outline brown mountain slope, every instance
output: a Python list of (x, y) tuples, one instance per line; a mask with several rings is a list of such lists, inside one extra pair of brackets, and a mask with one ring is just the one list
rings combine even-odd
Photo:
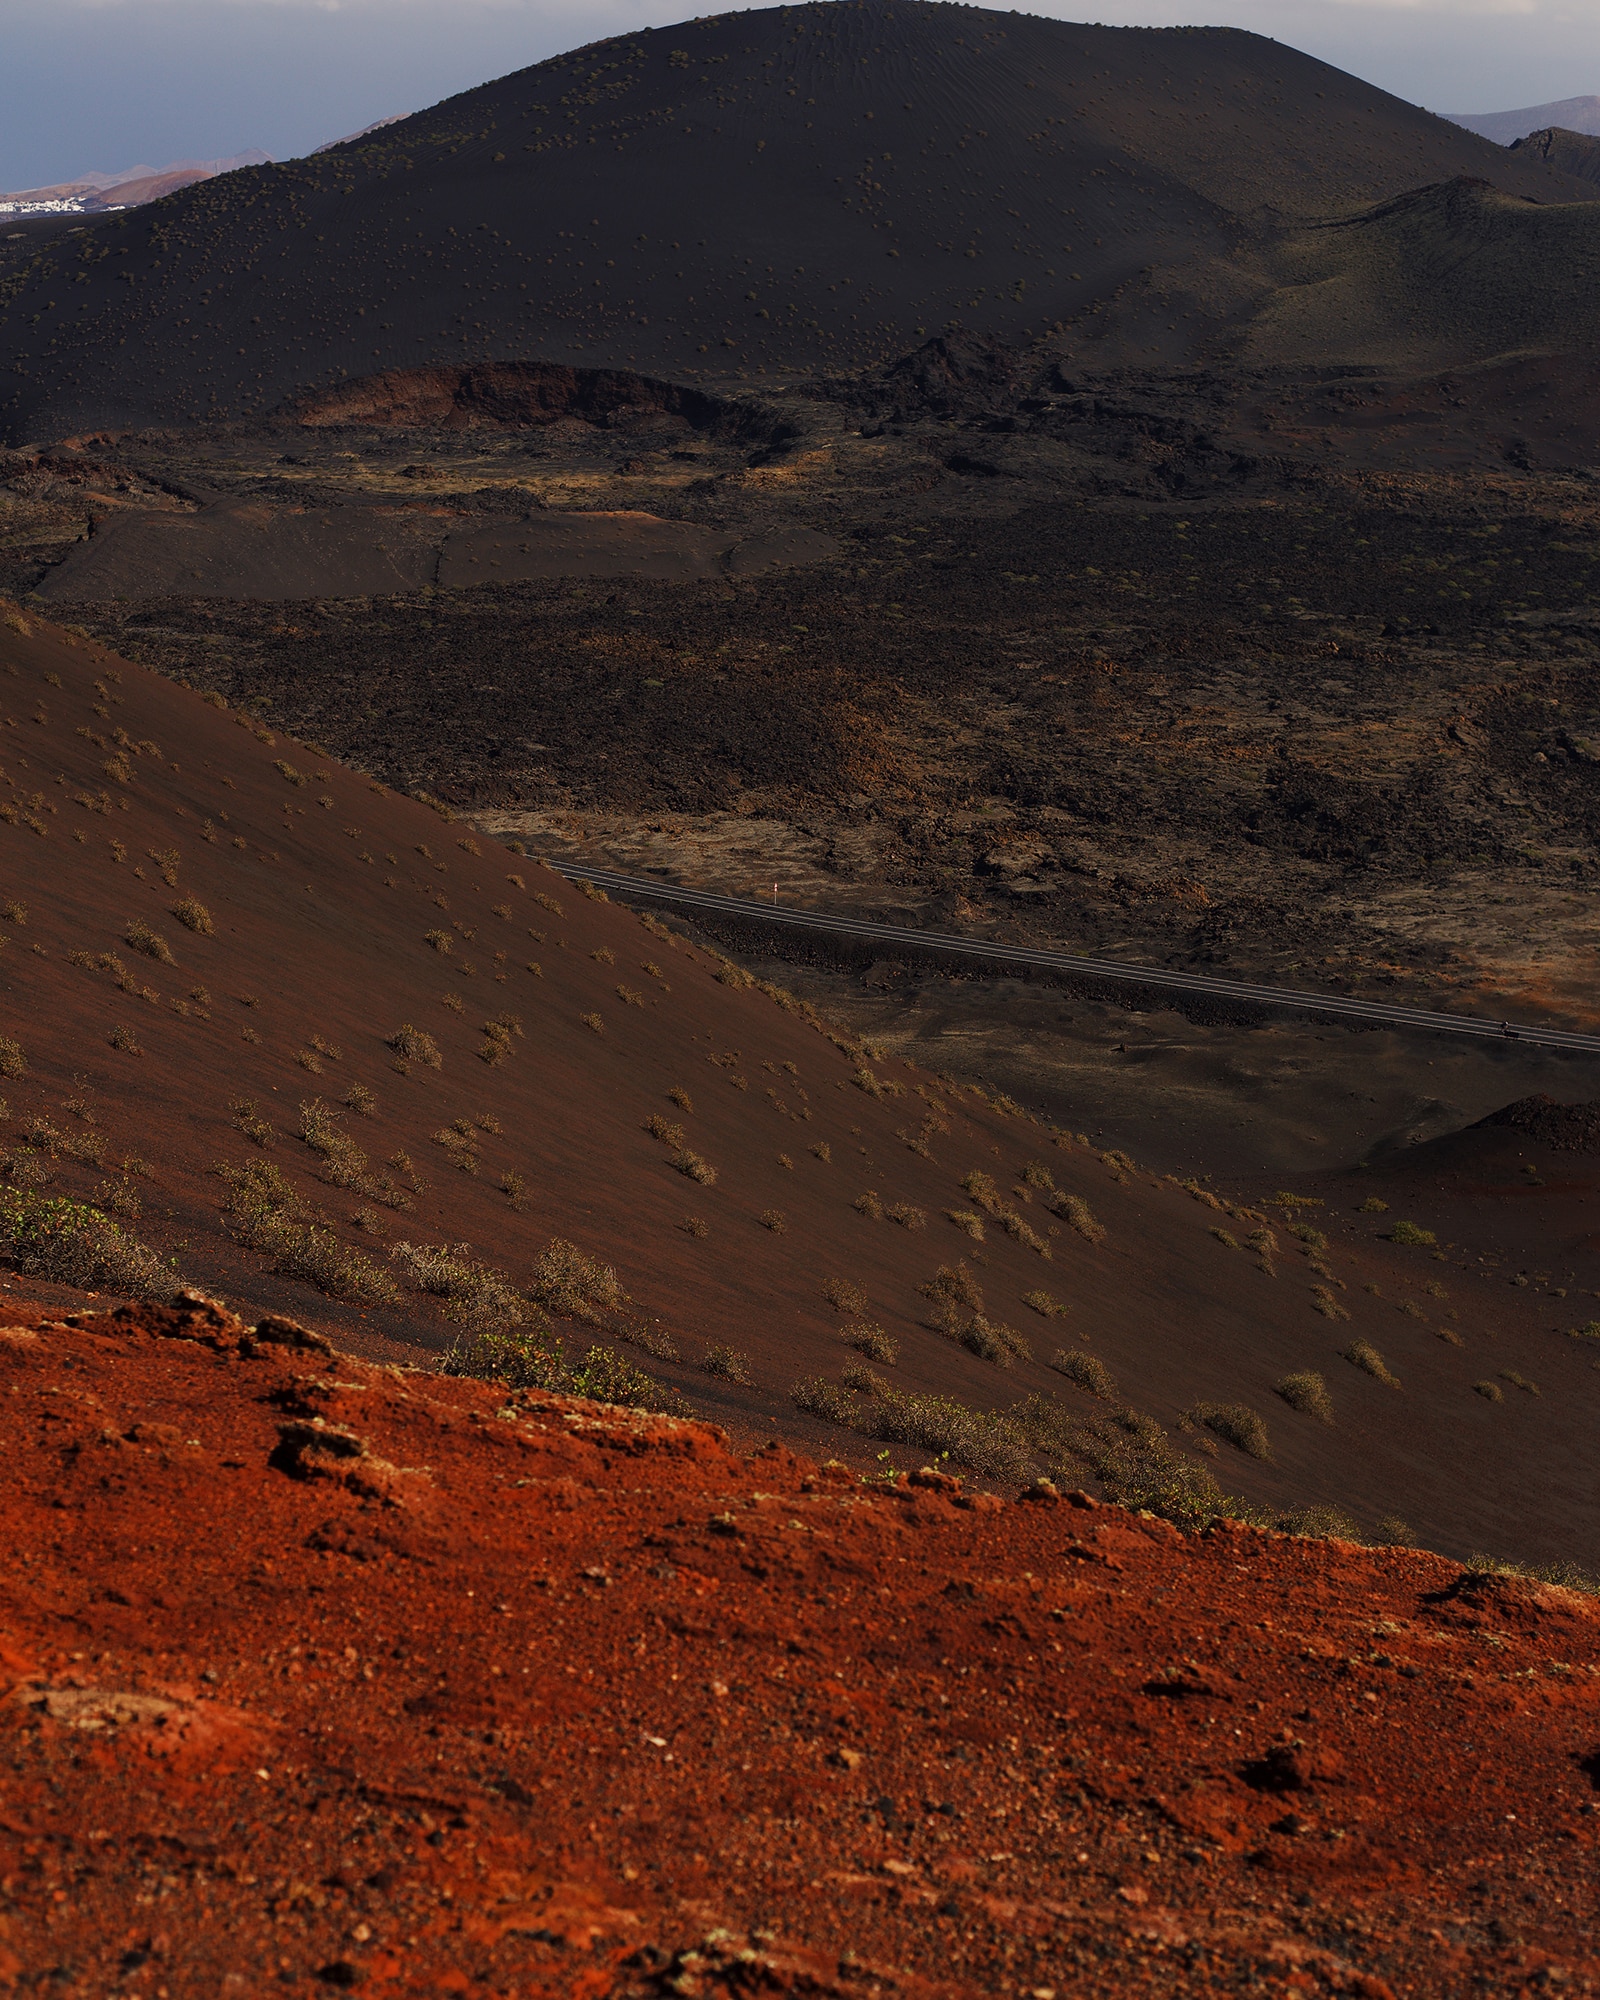
[(1239, 250), (1286, 218), (1344, 212), (1458, 175), (1482, 175), (1520, 199), (1590, 200), (1593, 189), (1272, 41), (1231, 30), (1110, 30), (976, 8), (873, 2), (727, 14), (595, 45), (492, 83), (323, 155), (205, 182), (149, 210), (56, 241), (8, 285), (0, 333), (12, 360), (0, 425), (14, 440), (89, 427), (262, 412), (299, 390), (385, 369), (479, 360), (574, 360), (679, 376), (854, 368), (893, 356), (954, 321), (1012, 339), (1087, 315), (1152, 266), (1189, 268), (1204, 319), (1226, 323), (1256, 280), (1230, 274)]
[[(1201, 1464), (1269, 1507), (1337, 1501), (1368, 1526), (1396, 1513), (1440, 1547), (1583, 1560), (1598, 1525), (1588, 1348), (1552, 1331), (1544, 1302), (1510, 1292), (1443, 1302), (1465, 1253), (1404, 1248), (1368, 1215), (1300, 1226), (1296, 1209), (1231, 1211), (903, 1065), (884, 1063), (717, 959), (447, 824), (430, 810), (94, 647), (13, 614), (0, 624), (0, 1052), (9, 1112), (0, 1212), (24, 1263), (56, 1195), (96, 1199), (173, 1263), (146, 1280), (160, 1289), (182, 1273), (250, 1305), (311, 1319), (367, 1353), (428, 1359), (461, 1330), (460, 1312), (539, 1337), (539, 1298), (575, 1358), (599, 1335), (734, 1424), (900, 1456), (948, 1448), (1004, 1477), (1040, 1462), (1125, 1475), (1153, 1498)], [(555, 1238), (616, 1269), (631, 1304), (561, 1284), (547, 1259)], [(1007, 1412), (1031, 1394), (1048, 1399), (1021, 1431), (914, 1416), (912, 1396)], [(1491, 1356), (1549, 1391), (1499, 1407), (1472, 1393)], [(1308, 1369), (1329, 1380), (1333, 1425), (1281, 1401), (1273, 1385)], [(861, 1324), (872, 1372), (841, 1388), (842, 1326)], [(1377, 1345), (1403, 1390), (1341, 1358), (1356, 1340)], [(1112, 1419), (1125, 1398), (1160, 1423), (1124, 1431)], [(1241, 1403), (1266, 1421), (1261, 1436), (1226, 1413)], [(823, 1378), (800, 1414), (789, 1391)]]
[(1594, 1854), (1600, 1617), (1591, 1598), (1418, 1555), (1257, 1535), (1231, 1522), (1203, 1536), (1039, 1492), (1004, 1507), (936, 1474), (872, 1488), (774, 1449), (743, 1462), (705, 1427), (392, 1371), (266, 1339), (193, 1304), (50, 1323), (12, 1311), (0, 1331), (9, 1443), (0, 1466), (0, 1734), (7, 1760), (0, 1979), (17, 1991), (310, 1997), (350, 1989), (408, 2000), (473, 1990), (537, 2000), (803, 1995), (822, 2000), (1276, 1994), (1385, 2000), (1590, 1991), (1600, 1976), (1586, 1889)]
[(1600, 326), (1600, 212), (1584, 204), (1539, 207), (1507, 196), (1484, 181), (1461, 180), (1409, 193), (1358, 218), (1302, 229), (1284, 237), (1269, 259), (1277, 284), (1254, 317), (1242, 350), (1256, 364), (1340, 364), (1422, 369), (1522, 353), (1587, 356)]
[(1510, 149), (1514, 152), (1526, 152), (1541, 159), (1559, 171), (1577, 178), (1600, 182), (1600, 137), (1551, 125), (1516, 141)]

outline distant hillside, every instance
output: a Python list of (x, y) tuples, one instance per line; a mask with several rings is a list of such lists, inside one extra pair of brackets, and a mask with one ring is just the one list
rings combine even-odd
[(1453, 122), (1497, 144), (1509, 147), (1514, 141), (1543, 128), (1558, 126), (1577, 133), (1600, 135), (1600, 95), (1586, 95), (1511, 111), (1445, 115)]
[(219, 174), (245, 167), (270, 163), (271, 156), (256, 148), (225, 159), (173, 161), (162, 167), (139, 165), (117, 172), (88, 171), (65, 182), (0, 194), (0, 216), (44, 212), (55, 209), (91, 214), (148, 203)]
[(1549, 127), (1532, 133), (1514, 142), (1510, 150), (1536, 156), (1559, 171), (1577, 178), (1600, 183), (1600, 137), (1560, 127)]
[(1220, 270), (1284, 218), (1336, 215), (1461, 175), (1488, 178), (1510, 195), (1563, 203), (1595, 190), (1273, 41), (1233, 30), (1114, 30), (966, 7), (872, 0), (731, 14), (605, 42), (510, 76), (311, 159), (234, 174), (43, 248), (3, 285), (0, 337), (12, 358), (0, 423), (10, 437), (261, 411), (310, 386), (443, 361), (539, 359), (634, 367), (673, 377), (854, 369), (890, 358), (951, 323), (1018, 339), (1084, 316), (1150, 269), (1202, 261)]

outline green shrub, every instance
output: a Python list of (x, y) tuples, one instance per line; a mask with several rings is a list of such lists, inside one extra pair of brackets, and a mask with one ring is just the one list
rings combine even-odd
[(24, 1275), (85, 1289), (109, 1290), (135, 1297), (155, 1297), (169, 1294), (180, 1284), (170, 1263), (120, 1228), (99, 1210), (84, 1203), (13, 1188), (0, 1189), (0, 1259)]
[(1401, 1220), (1396, 1222), (1388, 1233), (1388, 1241), (1400, 1246), (1433, 1248), (1437, 1245), (1436, 1233), (1423, 1229), (1408, 1220)]

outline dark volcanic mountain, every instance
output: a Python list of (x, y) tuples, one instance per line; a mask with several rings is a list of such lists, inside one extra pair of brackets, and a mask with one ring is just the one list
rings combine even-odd
[(1529, 153), (1513, 154), (1276, 42), (1232, 30), (1109, 30), (971, 8), (872, 1), (730, 15), (604, 42), (494, 82), (327, 153), (198, 185), (141, 213), (54, 238), (6, 281), (0, 336), (12, 364), (0, 424), (13, 440), (87, 428), (259, 413), (301, 388), (438, 362), (532, 359), (723, 377), (797, 369), (851, 370), (890, 358), (952, 323), (1013, 340), (1082, 319), (1155, 270), (1186, 271), (1197, 334), (1229, 324), (1243, 302), (1227, 275), (1241, 252), (1281, 227), (1380, 203), (1424, 184), (1479, 176), (1513, 197), (1571, 203), (1596, 191)]

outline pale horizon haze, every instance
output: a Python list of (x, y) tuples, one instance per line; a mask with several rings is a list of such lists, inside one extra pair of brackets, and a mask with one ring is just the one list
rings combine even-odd
[[(392, 114), (415, 111), (473, 85), (607, 35), (693, 17), (696, 7), (662, 0), (345, 0), (0, 0), (0, 34), (9, 88), (0, 138), (0, 189), (45, 185), (85, 171), (229, 156), (254, 148), (290, 158)], [(1114, 25), (1229, 25), (1273, 36), (1434, 111), (1498, 112), (1600, 91), (1600, 6), (1577, 7), (1552, 0), (1092, 0), (1088, 6), (1039, 4), (1024, 11)]]

